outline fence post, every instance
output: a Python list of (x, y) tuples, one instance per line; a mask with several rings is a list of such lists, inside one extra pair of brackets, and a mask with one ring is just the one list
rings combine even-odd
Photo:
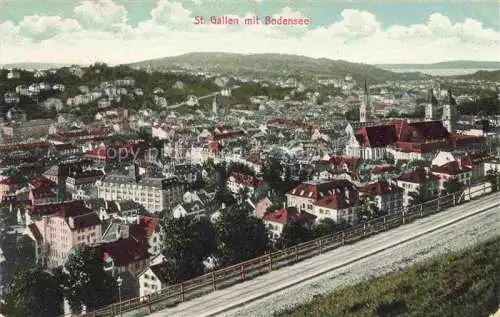
[(319, 252), (321, 255), (322, 251), (322, 240), (320, 237), (319, 242)]
[(183, 302), (184, 302), (184, 287), (183, 282), (181, 282), (180, 289), (180, 301)]
[(404, 226), (405, 222), (405, 213), (403, 210), (402, 217), (402, 223)]
[(211, 278), (212, 276), (212, 287), (213, 291), (216, 291), (216, 285), (215, 272), (212, 271)]
[(453, 201), (453, 206), (456, 206), (456, 193), (454, 193), (452, 197)]
[(343, 230), (341, 233), (341, 244), (344, 245), (345, 243), (345, 234)]
[(243, 263), (240, 267), (240, 276), (242, 281), (245, 280), (245, 270), (244, 265)]
[(295, 262), (298, 262), (298, 247), (296, 244), (294, 249), (295, 251), (294, 250), (295, 253)]
[(437, 212), (439, 212), (440, 208), (440, 203), (441, 197), (438, 197), (437, 202)]
[(269, 272), (271, 272), (273, 268), (272, 263), (272, 255), (270, 252), (268, 256), (269, 258)]

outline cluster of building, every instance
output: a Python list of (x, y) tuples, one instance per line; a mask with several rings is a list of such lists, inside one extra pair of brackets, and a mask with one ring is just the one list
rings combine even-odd
[[(212, 189), (194, 189), (198, 183), (209, 183), (214, 176), (207, 165), (221, 163), (247, 166), (229, 173), (226, 182), (227, 191), (240, 203), (248, 204), (254, 216), (261, 218), (268, 228), (271, 240), (277, 240), (288, 223), (295, 221), (310, 227), (326, 218), (338, 223), (354, 224), (362, 220), (364, 199), (373, 200), (381, 214), (400, 214), (411, 202), (412, 193), (421, 192), (428, 198), (438, 197), (450, 179), (455, 179), (465, 186), (472, 186), (484, 177), (488, 169), (499, 169), (500, 163), (494, 158), (498, 145), (498, 130), (486, 131), (461, 124), (451, 91), (436, 98), (434, 90), (429, 93), (424, 119), (380, 119), (367, 83), (358, 98), (347, 94), (330, 98), (325, 104), (317, 104), (314, 100), (320, 95), (313, 92), (303, 101), (294, 102), (292, 94), (285, 100), (269, 100), (268, 96), (253, 96), (249, 102), (258, 104), (258, 110), (240, 111), (219, 105), (221, 98), (231, 94), (227, 88), (214, 95), (211, 109), (184, 116), (176, 112), (143, 107), (135, 113), (105, 104), (92, 123), (82, 124), (72, 113), (60, 113), (56, 120), (26, 120), (18, 108), (2, 127), (4, 138), (19, 137), (24, 141), (0, 144), (0, 168), (4, 176), (0, 181), (0, 203), (13, 214), (36, 246), (36, 262), (48, 268), (61, 266), (75, 246), (84, 244), (100, 248), (105, 269), (116, 275), (129, 272), (138, 284), (137, 295), (145, 295), (167, 286), (162, 242), (163, 236), (162, 217), (215, 217), (226, 206), (218, 201)], [(103, 83), (96, 88), (79, 87), (80, 95), (66, 101), (66, 105), (80, 105), (91, 99), (114, 98), (123, 94), (142, 94), (132, 77)], [(267, 212), (276, 194), (263, 177), (264, 166), (271, 158), (280, 161), (282, 177), (299, 183), (282, 197), (285, 205), (272, 213)], [(349, 103), (358, 100), (360, 121), (346, 121), (333, 105)], [(322, 86), (332, 85), (350, 92), (357, 88), (351, 77), (338, 81), (321, 81)], [(155, 147), (133, 133), (146, 128), (155, 140)], [(283, 80), (280, 84), (299, 92), (305, 88), (295, 80)], [(218, 83), (222, 87), (230, 81), (219, 76)], [(410, 105), (412, 99), (408, 94), (400, 97)], [(442, 108), (442, 118), (437, 117), (437, 107)], [(422, 166), (411, 162), (426, 162)]]

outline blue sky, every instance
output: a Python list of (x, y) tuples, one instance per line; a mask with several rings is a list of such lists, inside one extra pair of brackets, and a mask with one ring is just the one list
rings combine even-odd
[[(500, 45), (500, 6), (495, 0), (475, 1), (344, 1), (322, 0), (299, 1), (273, 0), (45, 0), (0, 0), (0, 51), (0, 64), (16, 62), (64, 62), (87, 63), (103, 61), (113, 64), (180, 54), (192, 51), (221, 51), (245, 53), (257, 53), (272, 52), (304, 55), (370, 63), (433, 62), (456, 59), (489, 60), (500, 60), (498, 49)], [(199, 15), (206, 18), (225, 15), (242, 18), (250, 15), (301, 18), (310, 18), (310, 27), (296, 26), (235, 26), (193, 25), (194, 17)]]

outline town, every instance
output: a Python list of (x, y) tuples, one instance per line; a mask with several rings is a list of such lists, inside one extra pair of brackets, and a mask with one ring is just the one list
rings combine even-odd
[(347, 73), (341, 76), (323, 77), (235, 75), (179, 66), (174, 70), (159, 70), (146, 66), (110, 66), (98, 63), (88, 66), (70, 66), (43, 70), (14, 68), (0, 70), (0, 91), (1, 95), (0, 194), (1, 209), (0, 274), (3, 313), (13, 317), (15, 294), (11, 282), (32, 283), (33, 292), (43, 292), (50, 303), (41, 308), (45, 317), (90, 312), (128, 299), (145, 298), (173, 285), (239, 263), (383, 217), (403, 214), (411, 207), (451, 194), (457, 202), (469, 200), (487, 182), (490, 188), (482, 194), (498, 191), (500, 180), (500, 81), (469, 78), (418, 76), (408, 79), (380, 80)]

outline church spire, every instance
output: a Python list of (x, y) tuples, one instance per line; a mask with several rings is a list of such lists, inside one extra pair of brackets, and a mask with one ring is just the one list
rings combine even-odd
[(455, 106), (456, 105), (456, 101), (452, 94), (451, 88), (449, 88), (448, 91), (448, 104), (451, 105)]
[(429, 99), (428, 103), (432, 105), (437, 105), (438, 101), (437, 103), (437, 99), (434, 95), (434, 92), (432, 88), (429, 91)]

